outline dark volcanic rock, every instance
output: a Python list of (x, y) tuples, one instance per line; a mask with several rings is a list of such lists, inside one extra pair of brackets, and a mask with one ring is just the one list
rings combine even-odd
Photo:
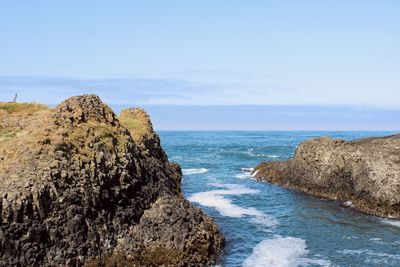
[[(181, 172), (179, 165), (169, 162), (152, 127), (147, 114), (140, 110), (141, 117), (134, 116), (134, 112), (124, 112), (121, 121), (96, 95), (86, 95), (70, 98), (59, 105), (55, 110), (39, 109), (27, 115), (23, 113), (24, 123), (18, 125), (18, 132), (0, 144), (0, 266), (81, 266), (85, 264), (97, 266), (106, 265), (112, 266), (159, 265), (161, 258), (154, 255), (163, 255), (162, 263), (167, 266), (188, 264), (206, 266), (216, 262), (223, 245), (223, 240), (215, 224), (199, 210), (183, 199), (180, 189)], [(15, 114), (2, 112), (0, 130), (14, 129)], [(123, 122), (130, 119), (134, 120), (133, 124)]]
[(303, 142), (298, 148), (293, 159), (285, 162), (263, 162), (255, 168), (254, 176), (258, 179), (274, 183), (286, 187), (299, 190), (319, 197), (342, 201), (351, 201), (353, 207), (366, 213), (384, 217), (400, 218), (400, 135), (386, 137), (362, 139), (349, 142), (343, 140), (324, 137)]
[[(146, 259), (145, 265), (149, 264), (147, 257), (147, 251), (153, 251), (152, 255), (156, 258), (157, 264), (161, 264), (165, 262), (165, 257), (169, 257), (169, 254), (174, 254), (174, 259), (169, 263), (173, 266), (185, 266), (185, 262), (201, 263), (204, 256), (210, 254), (215, 256), (210, 260), (217, 261), (216, 255), (221, 248), (220, 239), (215, 239), (214, 234), (218, 230), (209, 218), (205, 217), (199, 209), (191, 207), (190, 203), (186, 200), (182, 201), (177, 198), (160, 197), (153, 205), (150, 209), (146, 210), (144, 214), (141, 218), (139, 224), (132, 228), (131, 232), (122, 240), (117, 248), (118, 250), (130, 255), (138, 251), (141, 258)], [(155, 247), (160, 251), (154, 250)]]

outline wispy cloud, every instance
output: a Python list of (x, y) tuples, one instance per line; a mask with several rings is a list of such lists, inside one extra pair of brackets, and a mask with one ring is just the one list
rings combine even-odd
[(19, 101), (36, 101), (51, 104), (55, 104), (72, 95), (87, 93), (91, 93), (98, 94), (106, 102), (112, 104), (149, 105), (153, 104), (166, 105), (227, 105), (250, 104), (262, 104), (270, 99), (271, 94), (284, 90), (293, 90), (290, 88), (286, 88), (272, 84), (258, 81), (246, 82), (238, 78), (229, 83), (221, 81), (205, 82), (181, 79), (141, 78), (125, 78), (91, 79), (62, 78), (52, 77), (20, 77), (0, 77), (0, 99), (6, 101), (13, 98), (14, 93), (19, 93)]
[(397, 130), (400, 123), (400, 109), (380, 108), (352, 105), (287, 105), (288, 98), (277, 99), (277, 94), (281, 93), (292, 99), (296, 99), (301, 90), (294, 88), (265, 83), (260, 80), (254, 79), (249, 84), (238, 78), (233, 82), (225, 83), (220, 80), (213, 82), (200, 82), (178, 78), (174, 79), (140, 78), (80, 79), (49, 77), (0, 77), (0, 101), (8, 101), (13, 99), (15, 92), (19, 95), (18, 101), (35, 101), (50, 104), (56, 104), (70, 96), (86, 93), (93, 93), (98, 95), (118, 113), (123, 107), (142, 106), (150, 113), (156, 129), (205, 129), (214, 130), (218, 129), (243, 130), (255, 129), (266, 130)]
[[(0, 77), (0, 101), (7, 101), (13, 99), (15, 93), (19, 94), (18, 101), (33, 101), (51, 104), (56, 104), (70, 96), (74, 95), (91, 93), (99, 95), (106, 103), (113, 105), (209, 105), (284, 105), (299, 106), (303, 105), (310, 106), (352, 106), (360, 108), (397, 109), (398, 105), (393, 104), (399, 100), (395, 97), (388, 97), (389, 94), (375, 92), (376, 96), (373, 101), (364, 101), (364, 95), (372, 92), (367, 91), (360, 93), (354, 92), (346, 94), (335, 90), (318, 90), (294, 86), (289, 77), (281, 77), (270, 75), (253, 75), (237, 72), (221, 72), (213, 78), (212, 71), (198, 72), (189, 72), (172, 75), (166, 75), (161, 78), (146, 76), (145, 78), (130, 76), (114, 78), (76, 78), (54, 77), (32, 77), (24, 76)], [(195, 78), (200, 73), (201, 77)], [(228, 79), (231, 74), (232, 79)]]

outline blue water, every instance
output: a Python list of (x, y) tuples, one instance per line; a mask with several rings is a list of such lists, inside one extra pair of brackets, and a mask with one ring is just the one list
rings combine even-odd
[(215, 220), (226, 239), (226, 246), (220, 266), (400, 266), (400, 223), (369, 216), (348, 208), (341, 203), (319, 199), (297, 192), (254, 180), (243, 168), (253, 168), (261, 161), (270, 160), (282, 160), (289, 159), (300, 142), (306, 139), (326, 135), (347, 139), (390, 134), (381, 132), (213, 132), (161, 131), (160, 136), (162, 144), (171, 160), (179, 163), (184, 170), (183, 189), (185, 196)]

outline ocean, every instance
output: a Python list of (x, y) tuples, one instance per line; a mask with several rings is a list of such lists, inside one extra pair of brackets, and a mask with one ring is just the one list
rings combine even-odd
[(400, 222), (366, 215), (349, 208), (343, 203), (319, 199), (274, 185), (257, 181), (252, 178), (248, 170), (263, 161), (285, 160), (292, 157), (298, 144), (306, 139), (322, 136), (338, 137), (348, 140), (364, 137), (392, 134), (388, 132), (303, 132), (213, 131), (159, 131), (161, 142), (171, 161), (179, 163), (183, 170), (182, 186), (186, 198), (209, 215), (218, 225), (226, 239), (226, 245), (220, 266), (242, 266), (246, 267), (267, 266), (281, 267), (286, 266), (400, 266)]

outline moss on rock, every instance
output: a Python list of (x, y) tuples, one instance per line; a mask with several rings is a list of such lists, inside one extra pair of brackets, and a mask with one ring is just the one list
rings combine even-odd
[[(40, 105), (28, 105), (30, 112), (14, 104), (1, 111), (0, 115), (7, 119), (2, 121), (1, 132), (6, 140), (0, 147), (0, 264), (11, 266), (80, 266), (95, 262), (112, 265), (122, 259), (123, 266), (147, 265), (151, 262), (177, 262), (188, 265), (210, 265), (216, 262), (223, 246), (222, 236), (213, 222), (199, 210), (183, 199), (180, 189), (181, 172), (179, 166), (169, 162), (147, 115), (143, 110), (133, 116), (121, 116), (136, 123), (121, 123), (112, 110), (95, 95), (84, 95), (69, 98), (54, 109), (44, 108)], [(162, 221), (166, 230), (175, 226), (173, 233), (142, 225), (142, 221), (149, 217), (143, 214), (151, 214), (150, 220)], [(188, 246), (204, 231), (207, 237), (202, 239), (211, 248), (206, 250), (199, 246)], [(173, 248), (167, 244), (171, 234), (180, 236), (179, 241)], [(156, 213), (150, 212), (164, 202), (169, 203), (166, 209), (157, 209)], [(172, 227), (171, 222), (179, 223)]]

